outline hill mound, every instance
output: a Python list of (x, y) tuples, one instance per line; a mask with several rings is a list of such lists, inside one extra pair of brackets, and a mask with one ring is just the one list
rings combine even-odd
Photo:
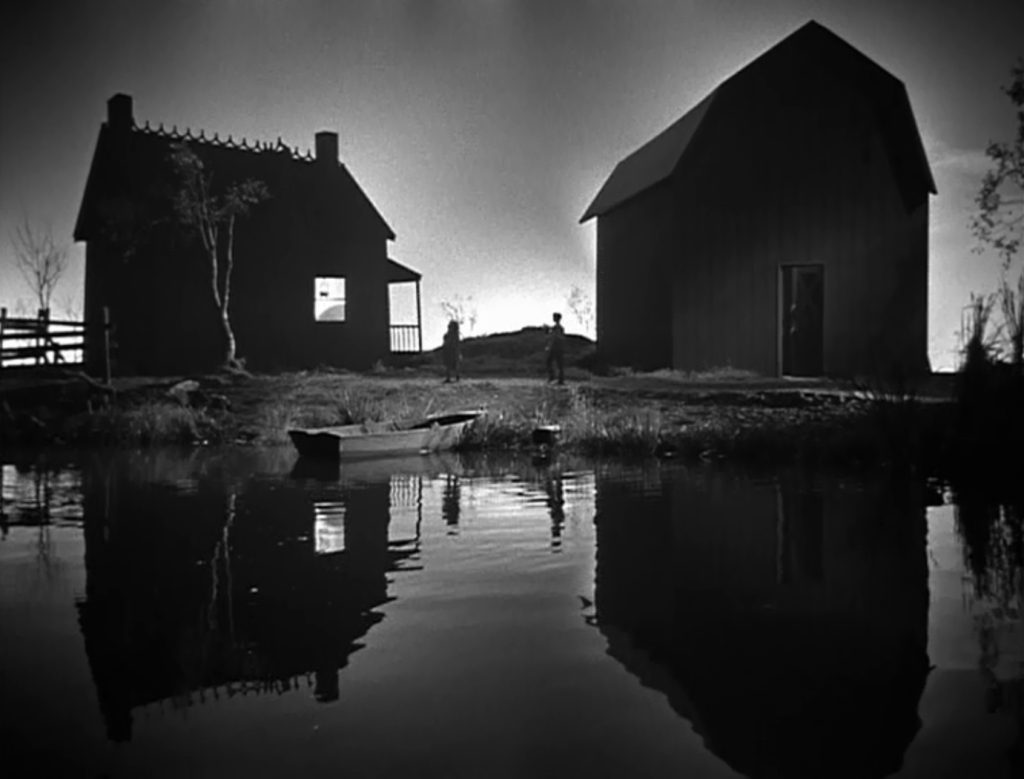
[[(539, 372), (544, 370), (545, 364), (547, 337), (546, 327), (530, 326), (517, 331), (462, 338), (461, 347), (463, 372), (470, 374), (474, 373)], [(595, 342), (579, 334), (565, 334), (565, 366), (583, 366), (594, 356)], [(411, 355), (394, 355), (391, 362), (398, 367), (442, 366), (442, 346), (421, 354)]]

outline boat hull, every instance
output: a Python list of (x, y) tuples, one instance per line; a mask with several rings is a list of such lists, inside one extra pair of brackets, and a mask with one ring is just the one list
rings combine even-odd
[(483, 412), (472, 411), (440, 415), (408, 424), (384, 423), (365, 425), (351, 425), (322, 428), (289, 430), (288, 435), (301, 456), (321, 458), (366, 457), (435, 452), (453, 448), (462, 438), (468, 428)]

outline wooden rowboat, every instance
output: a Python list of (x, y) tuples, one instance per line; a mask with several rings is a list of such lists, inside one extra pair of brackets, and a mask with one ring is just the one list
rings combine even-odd
[(432, 452), (450, 449), (460, 441), (467, 427), (483, 414), (483, 410), (467, 410), (436, 414), (415, 420), (380, 422), (318, 428), (292, 429), (287, 431), (300, 456), (322, 458), (363, 457)]

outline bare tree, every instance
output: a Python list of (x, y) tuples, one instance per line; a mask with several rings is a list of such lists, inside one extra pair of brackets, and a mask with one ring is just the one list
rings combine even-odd
[(269, 198), (269, 191), (263, 182), (253, 179), (227, 185), (219, 194), (215, 191), (212, 173), (207, 170), (201, 158), (185, 142), (172, 146), (171, 161), (179, 179), (174, 196), (174, 207), (179, 221), (198, 234), (205, 252), (209, 271), (211, 292), (218, 309), (225, 340), (224, 366), (239, 367), (236, 339), (231, 325), (229, 311), (231, 291), (231, 279), (234, 263), (234, 241), (236, 220), (249, 214), (252, 207)]
[(594, 308), (590, 296), (577, 285), (573, 285), (566, 299), (566, 303), (567, 307), (572, 313), (584, 331), (588, 331), (592, 328), (594, 321)]
[(73, 295), (66, 294), (61, 296), (58, 302), (58, 310), (62, 311), (62, 316), (68, 320), (79, 321), (83, 320), (83, 313), (81, 300)]
[(1003, 275), (998, 293), (1004, 328), (1012, 363), (1024, 369), (1024, 268), (1015, 269), (1021, 276), (1014, 285), (1009, 279), (1024, 238), (1024, 58), (1020, 58), (1011, 71), (1011, 83), (1002, 88), (1014, 106), (1017, 123), (1015, 138), (1010, 142), (991, 142), (985, 151), (993, 165), (984, 177), (976, 201), (979, 210), (972, 220), (971, 227), (979, 243), (978, 252), (988, 248), (995, 250), (1001, 261)]
[(22, 317), (29, 318), (37, 316), (38, 309), (34, 310), (31, 302), (26, 298), (22, 297), (19, 297), (13, 301), (12, 313), (17, 317)]
[(49, 309), (52, 296), (55, 288), (68, 267), (68, 248), (54, 240), (51, 229), (37, 231), (26, 218), (16, 229), (12, 237), (16, 266), (30, 288), (40, 309)]
[(475, 326), (477, 319), (477, 310), (472, 297), (456, 295), (453, 299), (441, 301), (439, 305), (446, 318), (458, 322), (460, 327), (464, 327), (471, 332)]

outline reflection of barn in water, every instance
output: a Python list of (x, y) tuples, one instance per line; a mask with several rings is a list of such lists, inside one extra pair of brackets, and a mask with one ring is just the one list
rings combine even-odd
[(882, 777), (896, 770), (920, 723), (916, 711), (929, 666), (926, 652), (928, 600), (923, 504), (908, 490), (896, 493), (881, 487), (858, 487), (825, 481), (816, 484), (751, 482), (722, 474), (678, 472), (670, 481), (641, 490), (618, 481), (597, 481), (597, 529), (596, 622), (608, 641), (608, 651), (647, 686), (664, 692), (675, 710), (693, 724), (708, 748), (736, 770), (748, 776)]
[[(416, 552), (415, 543), (389, 541), (389, 518), (394, 489), (390, 481), (344, 486), (338, 483), (255, 477), (236, 480), (217, 472), (178, 484), (142, 483), (123, 471), (90, 474), (85, 494), (86, 596), (79, 604), (80, 623), (109, 738), (122, 741), (131, 738), (133, 709), (169, 699), (173, 704), (189, 704), (219, 697), (309, 687), (319, 701), (338, 698), (338, 675), (371, 627), (384, 617), (376, 608), (388, 601), (388, 572), (405, 569)], [(317, 512), (344, 518), (335, 526), (334, 547), (318, 549)]]

